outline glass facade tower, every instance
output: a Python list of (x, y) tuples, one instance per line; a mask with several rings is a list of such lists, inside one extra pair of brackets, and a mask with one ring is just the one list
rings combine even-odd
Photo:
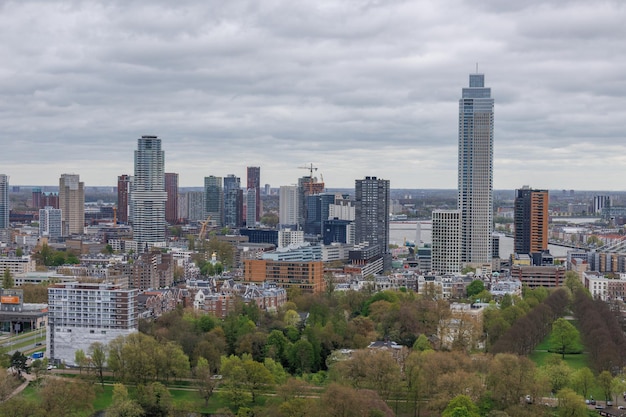
[(462, 97), (459, 101), (458, 183), (458, 208), (461, 214), (461, 262), (465, 264), (481, 265), (491, 262), (492, 253), (493, 195), (493, 154), (494, 100), (491, 96), (491, 89), (484, 86), (484, 74), (470, 74), (469, 88), (462, 88)]

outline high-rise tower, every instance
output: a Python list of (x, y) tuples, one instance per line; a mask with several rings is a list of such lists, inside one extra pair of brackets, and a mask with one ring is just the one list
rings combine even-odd
[(179, 218), (178, 209), (178, 197), (179, 181), (179, 177), (178, 173), (165, 173), (164, 182), (165, 180), (165, 188), (167, 195), (167, 199), (166, 203), (165, 212), (166, 221), (170, 224), (174, 224), (178, 223)]
[(164, 153), (161, 148), (161, 140), (156, 136), (142, 136), (138, 141), (138, 147), (134, 154), (134, 175), (131, 194), (133, 237), (140, 252), (145, 251), (146, 247), (155, 244), (159, 245), (165, 243), (165, 205), (167, 198), (167, 194), (165, 190), (164, 169)]
[(548, 224), (549, 220), (548, 211), (549, 201), (548, 190), (535, 190), (526, 186), (521, 189), (516, 190), (515, 206), (514, 211), (514, 223), (515, 227), (514, 236), (514, 249), (515, 253), (529, 254), (541, 252), (548, 249)]
[(391, 260), (390, 256), (386, 256), (389, 251), (389, 217), (390, 185), (389, 180), (378, 179), (375, 177), (365, 177), (365, 179), (355, 181), (355, 215), (356, 243), (363, 243), (368, 242), (369, 246), (378, 246), (380, 253), (384, 258), (384, 270), (388, 270), (391, 266)]
[(119, 176), (118, 177), (117, 194), (118, 198), (117, 203), (117, 221), (125, 224), (129, 222), (129, 198), (131, 190), (132, 176), (124, 174)]
[(223, 227), (224, 203), (224, 195), (222, 177), (210, 176), (204, 178), (204, 192), (205, 214), (211, 217), (212, 223), (218, 227)]
[(484, 86), (484, 74), (471, 74), (469, 78), (469, 88), (462, 88), (462, 97), (459, 101), (458, 183), (458, 208), (461, 213), (461, 262), (465, 264), (481, 265), (491, 262), (492, 254), (493, 190), (493, 153), (494, 101), (491, 97), (491, 89)]
[[(260, 195), (261, 197), (260, 180), (260, 167), (247, 167), (247, 189), (255, 189), (254, 197), (255, 195), (255, 222), (260, 221), (261, 203)], [(248, 227), (252, 226), (248, 222)], [(247, 215), (248, 220), (250, 220), (249, 216)]]
[(224, 178), (224, 225), (231, 227), (241, 227), (243, 223), (243, 191), (241, 188), (241, 183), (240, 178), (235, 176), (233, 173)]
[(9, 177), (4, 174), (0, 174), (0, 241), (8, 241), (9, 217), (10, 208), (9, 191)]
[(62, 230), (63, 236), (68, 236), (74, 234), (83, 234), (85, 221), (84, 210), (84, 183), (80, 182), (79, 175), (73, 174), (62, 174), (59, 181), (59, 206), (62, 216)]

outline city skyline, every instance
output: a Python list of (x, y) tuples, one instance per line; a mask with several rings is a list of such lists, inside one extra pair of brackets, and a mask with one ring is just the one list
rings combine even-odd
[(65, 172), (79, 173), (86, 186), (114, 185), (119, 174), (133, 172), (128, 155), (137, 136), (158, 135), (168, 156), (166, 171), (180, 173), (180, 187), (201, 186), (205, 175), (246, 177), (246, 166), (262, 167), (261, 183), (276, 187), (298, 183), (302, 165), (313, 163), (331, 188), (350, 188), (354, 179), (374, 174), (390, 180), (394, 188), (455, 189), (456, 176), (457, 115), (458, 86), (464, 85), (468, 72), (486, 73), (498, 104), (494, 153), (494, 189), (515, 189), (527, 183), (543, 189), (625, 190), (620, 179), (626, 169), (626, 143), (624, 139), (626, 46), (623, 42), (626, 7), (619, 1), (591, 2), (532, 1), (520, 3), (449, 1), (381, 2), (256, 2), (237, 0), (216, 6), (192, 1), (177, 3), (92, 2), (81, 4), (64, 1), (6, 3), (0, 17), (4, 59), (1, 98), (0, 139), (4, 145), (0, 160), (0, 172), (10, 176), (12, 185), (54, 185), (54, 178)]

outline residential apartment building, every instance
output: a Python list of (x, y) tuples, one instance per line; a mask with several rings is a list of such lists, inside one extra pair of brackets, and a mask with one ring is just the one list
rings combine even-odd
[(165, 242), (165, 206), (167, 199), (167, 194), (165, 190), (164, 161), (164, 152), (161, 148), (161, 140), (156, 136), (142, 136), (138, 141), (137, 149), (134, 153), (134, 175), (131, 196), (133, 236), (133, 240), (136, 241), (139, 252), (144, 252), (152, 246), (163, 246)]
[(62, 216), (62, 224), (63, 236), (69, 236), (73, 234), (84, 234), (85, 217), (84, 206), (85, 201), (84, 194), (84, 183), (80, 181), (79, 175), (73, 174), (62, 174), (59, 181), (59, 206)]
[(72, 283), (54, 284), (48, 288), (48, 324), (47, 353), (52, 363), (64, 363), (70, 365), (75, 365), (75, 352), (80, 349), (87, 353), (91, 344), (95, 342), (106, 344), (119, 336), (125, 336), (137, 332), (137, 311), (136, 302), (137, 290), (122, 289), (110, 284), (92, 284), (73, 282)]
[(383, 257), (383, 270), (389, 270), (391, 267), (391, 257), (389, 253), (389, 219), (390, 185), (389, 180), (378, 179), (377, 177), (365, 177), (365, 179), (355, 181), (355, 218), (356, 244), (362, 244), (367, 242), (370, 247), (378, 246), (379, 252)]
[(434, 210), (432, 213), (432, 233), (431, 266), (433, 271), (444, 274), (457, 274), (461, 272), (461, 212), (458, 210)]
[(62, 237), (62, 211), (59, 209), (55, 209), (49, 206), (39, 210), (39, 237), (47, 237), (51, 242)]
[(514, 249), (515, 253), (526, 253), (524, 254), (536, 253), (548, 250), (548, 230), (549, 218), (548, 214), (549, 199), (548, 190), (537, 190), (526, 187), (516, 190), (515, 205), (514, 211), (515, 215), (514, 220)]
[(165, 208), (165, 216), (166, 222), (170, 224), (174, 224), (178, 223), (179, 219), (178, 206), (178, 199), (179, 177), (178, 173), (165, 173), (164, 176), (165, 185), (165, 189), (167, 196)]
[(244, 280), (247, 282), (254, 282), (258, 283), (265, 282), (272, 283), (287, 290), (291, 288), (298, 288), (304, 293), (312, 293), (317, 294), (322, 293), (325, 289), (325, 282), (323, 278), (324, 265), (322, 261), (277, 261), (276, 260), (244, 260)]

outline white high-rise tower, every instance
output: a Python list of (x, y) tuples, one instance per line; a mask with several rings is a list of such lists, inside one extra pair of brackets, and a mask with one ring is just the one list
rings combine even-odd
[(138, 141), (138, 147), (134, 154), (134, 174), (131, 195), (133, 238), (140, 252), (145, 251), (146, 247), (165, 245), (165, 204), (167, 200), (167, 194), (165, 190), (164, 159), (164, 153), (161, 149), (161, 139), (155, 136), (142, 136)]
[(494, 118), (494, 100), (491, 96), (491, 89), (484, 86), (484, 74), (471, 74), (469, 88), (462, 88), (462, 97), (459, 101), (458, 194), (458, 208), (461, 214), (461, 262), (465, 264), (481, 265), (491, 262), (492, 255), (493, 191), (493, 140)]

